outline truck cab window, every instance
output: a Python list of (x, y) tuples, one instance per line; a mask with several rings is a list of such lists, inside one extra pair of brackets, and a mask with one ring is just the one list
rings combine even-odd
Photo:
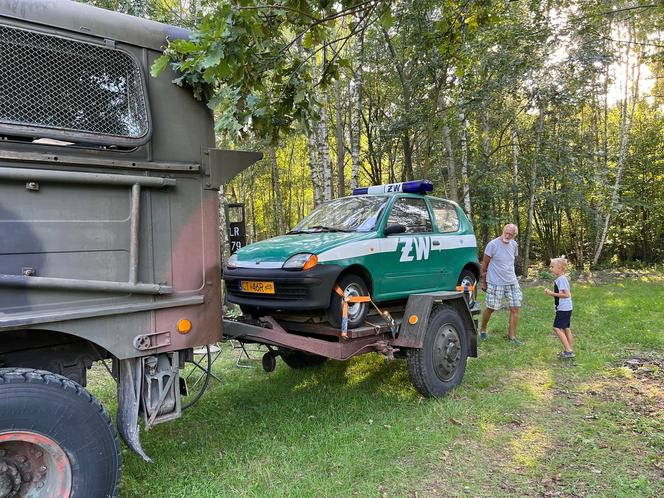
[(79, 144), (89, 146), (134, 147), (148, 141), (150, 123), (144, 82), (138, 63), (128, 52), (99, 45), (4, 25), (0, 25), (0, 65), (4, 68), (0, 75), (0, 134), (9, 140), (33, 142), (50, 138), (49, 145), (62, 145)]

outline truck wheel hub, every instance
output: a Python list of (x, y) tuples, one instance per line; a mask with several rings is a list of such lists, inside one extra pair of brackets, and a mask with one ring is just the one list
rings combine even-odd
[(27, 431), (8, 431), (0, 434), (0, 498), (11, 498), (17, 496), (46, 497), (55, 496), (66, 498), (70, 497), (72, 480), (71, 467), (69, 459), (62, 448), (52, 439), (43, 435)]
[(454, 376), (460, 357), (460, 341), (458, 333), (455, 327), (450, 324), (445, 324), (439, 329), (435, 338), (433, 351), (434, 355), (433, 361), (435, 370), (438, 377), (444, 381), (448, 381)]

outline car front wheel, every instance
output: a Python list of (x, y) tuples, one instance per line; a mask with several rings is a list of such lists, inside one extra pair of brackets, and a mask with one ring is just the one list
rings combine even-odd
[[(345, 274), (337, 281), (337, 285), (341, 288), (346, 297), (353, 296), (368, 296), (368, 288), (366, 283), (360, 276), (353, 274)], [(369, 303), (365, 302), (348, 304), (348, 329), (359, 327), (364, 321), (368, 311)], [(329, 321), (334, 327), (341, 328), (343, 302), (341, 298), (337, 293), (333, 291), (331, 302), (326, 314)]]

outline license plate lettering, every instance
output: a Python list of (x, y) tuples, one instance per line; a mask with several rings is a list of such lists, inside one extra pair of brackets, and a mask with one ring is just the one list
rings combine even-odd
[(247, 292), (266, 294), (275, 294), (275, 289), (274, 282), (268, 281), (241, 281), (241, 287), (242, 291)]

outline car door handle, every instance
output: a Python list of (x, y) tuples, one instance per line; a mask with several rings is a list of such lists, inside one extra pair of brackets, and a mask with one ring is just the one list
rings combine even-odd
[(441, 244), (440, 241), (433, 241), (432, 244), (434, 246), (439, 246)]

